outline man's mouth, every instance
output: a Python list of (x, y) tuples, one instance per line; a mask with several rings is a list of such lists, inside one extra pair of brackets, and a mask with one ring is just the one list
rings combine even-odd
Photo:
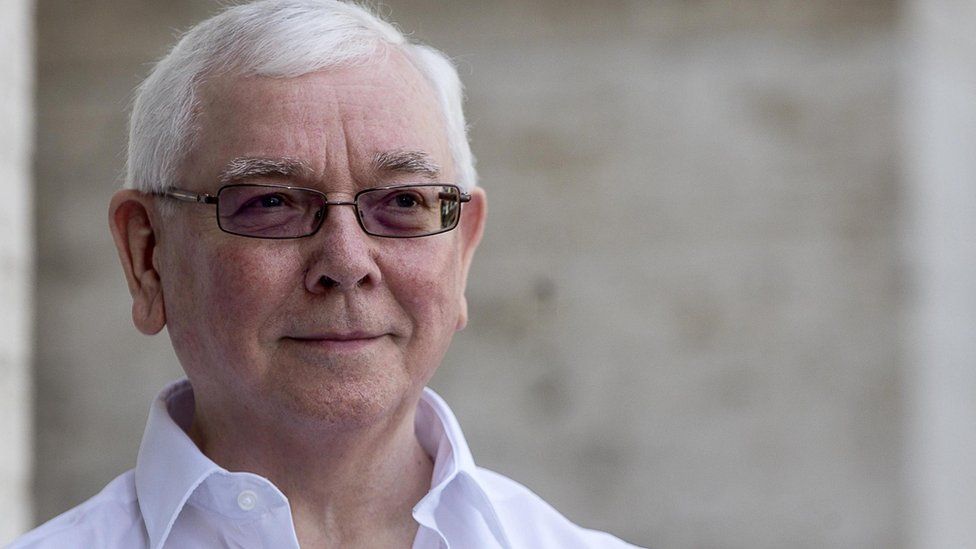
[(346, 352), (359, 350), (379, 342), (386, 334), (379, 334), (371, 332), (342, 332), (338, 333), (330, 333), (312, 334), (297, 336), (288, 336), (283, 339), (305, 346), (335, 352)]

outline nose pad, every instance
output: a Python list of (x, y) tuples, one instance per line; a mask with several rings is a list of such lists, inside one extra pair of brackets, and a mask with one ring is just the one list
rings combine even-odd
[(322, 206), (315, 212), (311, 221), (311, 225), (309, 228), (313, 235), (317, 234), (322, 228), (323, 223), (326, 216), (326, 206)]

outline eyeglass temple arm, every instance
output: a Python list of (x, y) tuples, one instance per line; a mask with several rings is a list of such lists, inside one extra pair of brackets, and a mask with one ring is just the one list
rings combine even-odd
[(217, 204), (217, 197), (207, 194), (192, 193), (178, 189), (170, 189), (162, 193), (163, 196), (186, 202), (193, 202), (209, 204)]
[(461, 203), (468, 203), (471, 199), (471, 195), (467, 193), (462, 193), (457, 197), (451, 193), (444, 192), (440, 192), (437, 197), (443, 200), (457, 201)]

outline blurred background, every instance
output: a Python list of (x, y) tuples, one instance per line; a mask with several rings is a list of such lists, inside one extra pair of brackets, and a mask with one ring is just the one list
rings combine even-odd
[[(469, 282), (470, 319), (432, 383), (455, 409), (479, 464), (520, 480), (576, 522), (655, 548), (976, 547), (976, 34), (976, 3), (946, 0), (384, 0), (379, 9), (408, 33), (454, 56), (467, 89), (472, 144), (489, 201), (489, 224)], [(220, 9), (214, 0), (0, 0), (0, 152), (5, 170), (0, 221), (0, 543), (74, 506), (133, 465), (151, 398), (181, 372), (165, 335), (142, 337), (130, 324), (128, 295), (107, 227), (107, 200), (120, 184), (131, 92), (181, 31)]]

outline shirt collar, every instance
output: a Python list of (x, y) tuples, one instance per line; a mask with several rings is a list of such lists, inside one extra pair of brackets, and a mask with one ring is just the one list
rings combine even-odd
[[(474, 460), (455, 416), (443, 399), (429, 388), (425, 388), (418, 404), (414, 429), (421, 445), (434, 461), (431, 489), (414, 507), (413, 515), (419, 524), (436, 532), (447, 546), (466, 546), (464, 541), (494, 539), (498, 547), (510, 547), (501, 523), (481, 482)], [(152, 549), (162, 547), (182, 509), (197, 487), (213, 474), (226, 471), (203, 454), (187, 434), (193, 417), (194, 403), (193, 391), (188, 380), (183, 379), (166, 386), (152, 403), (147, 424), (138, 455), (135, 471), (136, 493)]]
[(135, 486), (140, 509), (146, 526), (151, 548), (156, 549), (162, 546), (185, 503), (196, 488), (210, 475), (223, 469), (203, 454), (186, 433), (192, 420), (194, 408), (193, 392), (188, 380), (184, 379), (172, 383), (162, 390), (151, 405), (149, 416), (137, 459), (135, 471)]
[(511, 547), (495, 509), (482, 484), (473, 458), (457, 419), (444, 400), (431, 389), (425, 388), (416, 412), (415, 427), (418, 439), (424, 450), (435, 460), (430, 492), (415, 505), (413, 515), (418, 523), (437, 532), (446, 546), (475, 547), (474, 541), (485, 542), (493, 539), (500, 547)]

